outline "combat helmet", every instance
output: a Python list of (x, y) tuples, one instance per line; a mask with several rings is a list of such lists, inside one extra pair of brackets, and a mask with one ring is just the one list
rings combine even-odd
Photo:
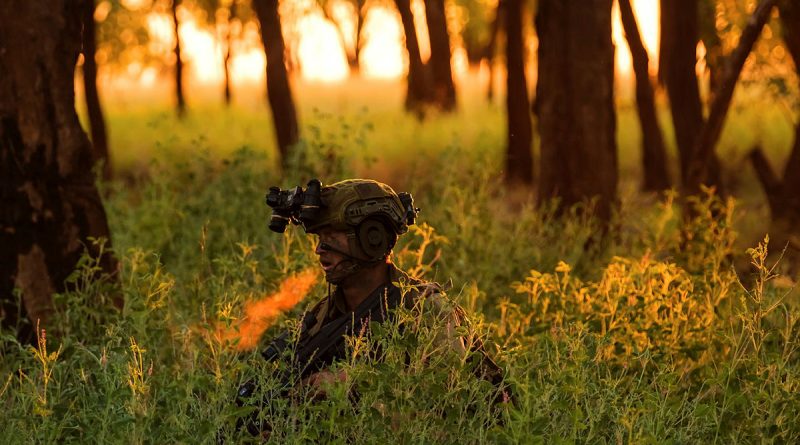
[(267, 196), (267, 204), (274, 209), (269, 229), (283, 233), (288, 222), (301, 225), (307, 233), (317, 233), (326, 227), (347, 232), (353, 260), (364, 262), (378, 262), (384, 260), (394, 246), (398, 236), (408, 231), (408, 225), (414, 225), (418, 209), (414, 207), (413, 198), (410, 193), (397, 193), (388, 185), (369, 179), (349, 179), (325, 186), (318, 179), (310, 180), (305, 190), (299, 187), (285, 191), (273, 186)]

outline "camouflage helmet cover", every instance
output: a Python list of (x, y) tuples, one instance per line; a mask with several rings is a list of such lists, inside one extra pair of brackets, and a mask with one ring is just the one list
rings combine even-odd
[(405, 233), (408, 229), (407, 211), (397, 193), (388, 185), (370, 179), (349, 179), (322, 187), (321, 192), (322, 207), (318, 216), (312, 221), (304, 222), (303, 227), (307, 233), (315, 233), (325, 227), (346, 231), (357, 227), (361, 222), (369, 217), (377, 217), (389, 224), (391, 229), (398, 235)]

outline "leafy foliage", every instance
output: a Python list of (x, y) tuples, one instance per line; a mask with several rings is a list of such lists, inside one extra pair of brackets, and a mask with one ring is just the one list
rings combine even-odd
[[(269, 397), (260, 412), (272, 427), (270, 442), (449, 443), (616, 443), (797, 442), (800, 438), (800, 310), (796, 293), (776, 277), (777, 270), (767, 258), (767, 240), (745, 253), (755, 274), (739, 278), (730, 268), (735, 256), (734, 204), (709, 194), (695, 201), (694, 219), (683, 223), (670, 200), (638, 206), (623, 203), (609, 233), (601, 237), (587, 211), (556, 218), (547, 209), (514, 203), (513, 192), (494, 185), (491, 158), (453, 148), (442, 153), (437, 176), (419, 175), (410, 187), (423, 210), (419, 226), (396, 247), (396, 262), (431, 279), (452, 280), (449, 298), (466, 308), (471, 323), (458, 331), (468, 339), (481, 338), (503, 369), (513, 389), (514, 405), (492, 405), (493, 386), (475, 376), (469, 361), (436, 345), (442, 319), (399, 312), (396, 323), (371, 326), (370, 335), (349, 339), (350, 359), (335, 366), (349, 377), (326, 388), (327, 397), (315, 400), (299, 388), (291, 398)], [(58, 296), (59, 317), (37, 349), (20, 344), (7, 332), (0, 343), (0, 442), (87, 443), (214, 442), (219, 434), (233, 442), (258, 441), (233, 426), (252, 410), (233, 404), (236, 388), (252, 375), (262, 379), (263, 396), (276, 389), (276, 363), (265, 363), (256, 352), (241, 352), (217, 334), (219, 326), (236, 327), (245, 303), (277, 289), (283, 276), (315, 265), (311, 240), (296, 229), (281, 237), (266, 232), (267, 209), (261, 204), (265, 186), (278, 181), (261, 155), (243, 149), (220, 163), (206, 156), (162, 160), (150, 166), (151, 175), (134, 189), (113, 183), (107, 204), (117, 256), (121, 259), (120, 281), (92, 280), (94, 261), (86, 257), (72, 278), (71, 292)], [(317, 284), (303, 302), (270, 327), (265, 340), (281, 329), (297, 329), (296, 315), (326, 293), (326, 286)], [(94, 302), (122, 294), (126, 304), (120, 313), (96, 313)], [(325, 154), (325, 147), (310, 141), (309, 158)], [(331, 175), (347, 174), (345, 161), (333, 164)], [(308, 173), (297, 166), (297, 180)]]

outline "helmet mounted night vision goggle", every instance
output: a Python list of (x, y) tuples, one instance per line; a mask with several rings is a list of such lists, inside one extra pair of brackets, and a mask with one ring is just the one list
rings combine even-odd
[(306, 232), (314, 233), (325, 227), (341, 230), (356, 230), (366, 221), (379, 221), (398, 235), (405, 233), (410, 225), (414, 224), (419, 209), (414, 207), (413, 196), (409, 193), (396, 193), (388, 185), (365, 179), (352, 179), (325, 186), (317, 179), (311, 179), (305, 189), (299, 186), (284, 190), (278, 187), (271, 187), (266, 197), (266, 204), (273, 209), (269, 227), (273, 232), (283, 233), (288, 223), (302, 225)]

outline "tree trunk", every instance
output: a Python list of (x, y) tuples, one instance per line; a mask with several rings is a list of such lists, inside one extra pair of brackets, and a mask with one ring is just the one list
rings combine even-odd
[[(690, 162), (698, 136), (704, 123), (701, 100), (695, 68), (696, 64), (696, 48), (698, 41), (698, 0), (661, 0), (661, 38), (659, 75), (667, 90), (679, 156), (682, 181), (686, 181)], [(714, 157), (710, 160), (709, 177), (709, 184), (716, 186), (718, 191), (722, 192), (718, 158)]]
[[(779, 4), (779, 11), (783, 28), (783, 37), (787, 48), (794, 62), (797, 74), (800, 75), (800, 5), (793, 1), (783, 0)], [(786, 200), (790, 202), (789, 206), (793, 208), (798, 221), (800, 218), (800, 116), (798, 119), (793, 148), (784, 170), (783, 179)], [(800, 224), (794, 226), (800, 228)]]
[[(795, 129), (795, 138), (791, 154), (784, 171), (783, 179), (779, 179), (769, 164), (761, 148), (756, 146), (750, 153), (749, 158), (765, 193), (769, 206), (771, 219), (768, 232), (774, 244), (780, 247), (789, 245), (791, 257), (796, 258), (800, 253), (800, 193), (798, 187), (798, 169), (800, 169), (800, 122)], [(796, 263), (793, 258), (789, 263)]]
[(721, 39), (716, 29), (716, 2), (709, 0), (701, 0), (699, 4), (699, 32), (700, 38), (705, 48), (705, 56), (706, 70), (709, 74), (709, 78), (707, 104), (713, 103), (713, 96), (718, 87), (724, 73), (725, 62), (723, 48)]
[(489, 77), (487, 88), (487, 99), (490, 104), (493, 100), (494, 94), (494, 62), (498, 37), (503, 26), (504, 17), (503, 16), (505, 8), (504, 6), (505, 0), (499, 0), (495, 10), (495, 15), (490, 25), (490, 38), (484, 53), (488, 65)]
[(94, 0), (83, 1), (82, 22), (83, 26), (82, 41), (84, 59), (83, 70), (83, 82), (93, 150), (94, 164), (103, 163), (103, 179), (107, 181), (111, 179), (112, 175), (105, 124), (97, 87), (97, 66), (95, 58), (96, 48), (96, 36), (94, 16), (95, 5)]
[(433, 102), (443, 111), (453, 111), (456, 106), (456, 95), (451, 66), (451, 49), (445, 13), (444, 0), (425, 0), (425, 10), (430, 42), (431, 54), (429, 63), (431, 67), (433, 95)]
[[(760, 148), (754, 149), (751, 153), (750, 158), (767, 197), (771, 214), (770, 237), (779, 247), (787, 245), (791, 248), (788, 253), (795, 259), (800, 253), (800, 120), (795, 126), (795, 138), (790, 155), (783, 172), (783, 177), (779, 179), (767, 162), (766, 158)], [(783, 38), (796, 67), (800, 66), (800, 5), (788, 0), (781, 0), (778, 4), (783, 33)]]
[[(13, 289), (19, 288), (23, 307), (19, 309), (35, 327), (37, 319), (46, 327), (54, 313), (52, 293), (65, 291), (65, 279), (73, 271), (80, 256), (87, 249), (94, 257), (99, 255), (99, 249), (88, 238), (110, 238), (106, 215), (91, 173), (93, 158), (91, 145), (79, 122), (74, 105), (74, 71), (81, 44), (81, 24), (85, 1), (45, 0), (29, 0), (22, 2), (0, 2), (0, 178), (0, 203), (0, 246), (0, 298), (3, 304), (2, 325), (13, 327), (17, 322), (17, 307)], [(100, 259), (101, 272), (112, 274), (116, 272), (116, 261), (106, 252)], [(30, 324), (19, 333), (22, 337), (33, 334)]]
[(400, 16), (405, 36), (405, 45), (407, 50), (409, 61), (407, 83), (407, 92), (405, 102), (405, 110), (416, 113), (421, 117), (424, 115), (424, 110), (426, 106), (430, 101), (431, 94), (430, 89), (430, 84), (426, 68), (422, 61), (414, 21), (413, 14), (410, 8), (410, 0), (394, 0)]
[(533, 183), (532, 128), (524, 61), (524, 46), (522, 30), (522, 5), (521, 0), (505, 0), (506, 13), (507, 42), (506, 49), (507, 71), (507, 98), (508, 141), (506, 159), (506, 182), (529, 185)]
[(540, 201), (559, 198), (562, 208), (596, 197), (596, 215), (606, 221), (610, 218), (613, 203), (616, 201), (617, 173), (617, 154), (615, 137), (616, 121), (613, 98), (614, 68), (614, 48), (611, 38), (611, 14), (612, 0), (586, 0), (580, 4), (561, 0), (539, 0), (536, 27), (539, 37), (537, 99), (535, 103), (541, 140)]
[[(795, 126), (795, 138), (792, 150), (790, 156), (784, 169), (783, 178), (783, 187), (784, 191), (783, 196), (787, 210), (794, 214), (799, 223), (800, 223), (800, 122)], [(800, 231), (800, 224), (794, 226)]]
[(175, 58), (175, 76), (176, 112), (179, 117), (183, 117), (186, 109), (183, 87), (183, 65), (181, 55), (181, 46), (179, 32), (179, 21), (177, 15), (177, 9), (181, 0), (172, 0), (171, 7), (175, 40), (174, 52)]
[(230, 63), (232, 56), (232, 41), (231, 22), (236, 17), (237, 11), (236, 3), (234, 0), (229, 7), (229, 11), (224, 39), (226, 43), (225, 53), (223, 62), (224, 76), (224, 98), (226, 106), (230, 106), (232, 98), (231, 90), (230, 67)]
[(362, 33), (365, 14), (365, 0), (356, 0), (356, 34), (354, 42), (354, 53), (352, 61), (350, 61), (350, 66), (351, 72), (359, 73), (360, 69), (360, 57)]
[(743, 31), (736, 49), (727, 59), (727, 66), (723, 77), (715, 94), (710, 109), (708, 121), (702, 127), (691, 154), (690, 162), (684, 180), (685, 194), (692, 195), (699, 192), (701, 184), (714, 185), (714, 178), (707, 178), (706, 174), (710, 162), (714, 157), (714, 149), (719, 139), (722, 129), (738, 78), (744, 64), (764, 26), (769, 18), (777, 0), (762, 0), (757, 6)]
[(278, 0), (253, 0), (253, 5), (260, 24), (262, 42), (265, 49), (267, 61), (266, 72), (268, 101), (272, 112), (281, 162), (285, 164), (291, 147), (298, 142), (299, 134), (297, 115), (291, 92), (284, 56), (285, 48), (278, 8)]
[(636, 80), (636, 93), (637, 109), (642, 132), (642, 156), (644, 180), (642, 188), (646, 191), (657, 191), (668, 190), (671, 186), (667, 166), (667, 159), (663, 136), (657, 118), (653, 89), (650, 81), (649, 68), (649, 58), (640, 36), (638, 25), (629, 0), (618, 0), (621, 19), (630, 51)]

